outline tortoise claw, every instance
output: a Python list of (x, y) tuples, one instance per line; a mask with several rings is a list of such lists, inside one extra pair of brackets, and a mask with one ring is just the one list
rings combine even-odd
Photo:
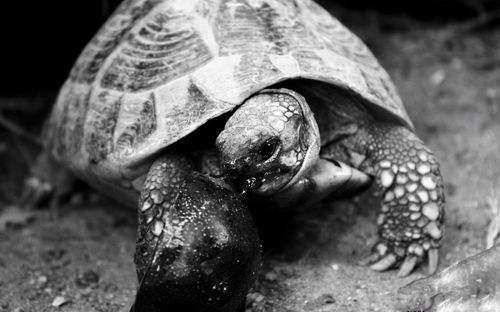
[(390, 253), (381, 259), (370, 266), (371, 269), (377, 271), (385, 271), (392, 267), (397, 261), (397, 256), (391, 253)]
[(439, 262), (439, 253), (438, 249), (430, 249), (428, 252), (428, 265), (429, 263), (428, 271), (429, 275), (430, 275), (434, 274), (437, 270)]
[(383, 256), (378, 253), (374, 252), (375, 253), (372, 253), (368, 256), (358, 261), (358, 265), (365, 266), (367, 266), (379, 260), (379, 259)]
[(411, 256), (407, 256), (404, 261), (400, 268), (400, 269), (397, 275), (399, 277), (405, 277), (409, 275), (414, 269), (416, 266), (418, 262), (418, 257), (414, 255), (409, 255)]

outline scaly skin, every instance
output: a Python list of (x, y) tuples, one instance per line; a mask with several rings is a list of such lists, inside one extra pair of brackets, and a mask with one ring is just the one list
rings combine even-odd
[(260, 244), (255, 226), (249, 213), (238, 197), (232, 192), (221, 187), (205, 176), (194, 172), (188, 158), (175, 154), (166, 154), (158, 158), (152, 165), (145, 181), (139, 204), (139, 225), (135, 259), (140, 285), (132, 311), (139, 312), (171, 311), (220, 312), (232, 312), (242, 308), (247, 292), (254, 282), (260, 262)]
[[(352, 165), (358, 166), (360, 170), (374, 176), (382, 202), (380, 211), (377, 219), (379, 239), (373, 249), (372, 254), (360, 263), (369, 265), (373, 270), (382, 271), (401, 264), (399, 276), (407, 276), (423, 258), (427, 253), (429, 257), (429, 273), (433, 274), (437, 270), (438, 258), (438, 250), (444, 229), (444, 209), (445, 201), (443, 189), (443, 184), (437, 160), (434, 155), (413, 132), (400, 126), (372, 121), (361, 127), (354, 135), (343, 140), (340, 145), (348, 149), (352, 159), (344, 160), (353, 163), (355, 157), (352, 153), (358, 153), (364, 158), (361, 163)], [(340, 147), (336, 145), (322, 151), (322, 154), (334, 153)]]

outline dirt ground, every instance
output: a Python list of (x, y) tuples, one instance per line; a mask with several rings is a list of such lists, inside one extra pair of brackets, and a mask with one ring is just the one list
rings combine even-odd
[[(491, 205), (500, 198), (500, 28), (484, 31), (464, 32), (454, 26), (420, 26), (409, 21), (404, 30), (388, 31), (378, 26), (377, 19), (347, 17), (348, 25), (367, 42), (391, 75), (399, 90), (419, 135), (439, 157), (446, 185), (447, 201), (446, 232), (441, 253), (440, 269), (483, 249)], [(0, 311), (23, 311), (104, 312), (129, 311), (137, 284), (133, 262), (136, 222), (135, 212), (98, 196), (86, 192), (84, 196), (76, 195), (60, 209), (60, 215), (55, 218), (46, 210), (37, 211), (32, 222), (0, 232)], [(260, 225), (265, 247), (264, 262), (258, 281), (248, 297), (248, 311), (393, 311), (391, 291), (425, 274), (425, 265), (407, 278), (397, 278), (394, 271), (378, 273), (357, 265), (357, 261), (367, 255), (375, 237), (376, 206), (372, 196), (365, 194), (355, 198), (326, 203), (286, 215), (273, 215)], [(16, 144), (11, 134), (2, 131), (0, 139), (1, 201), (0, 212), (19, 195), (22, 175), (27, 171), (20, 144)]]

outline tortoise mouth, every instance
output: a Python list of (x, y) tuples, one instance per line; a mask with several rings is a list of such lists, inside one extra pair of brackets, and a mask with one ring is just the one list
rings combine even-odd
[(287, 184), (294, 177), (290, 175), (290, 168), (282, 166), (277, 166), (262, 173), (246, 174), (232, 174), (226, 176), (226, 181), (233, 186), (236, 192), (240, 193), (242, 195), (248, 194), (249, 195), (259, 195), (264, 196), (273, 194)]

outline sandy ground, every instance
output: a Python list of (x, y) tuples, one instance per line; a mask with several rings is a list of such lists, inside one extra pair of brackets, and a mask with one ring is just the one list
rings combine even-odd
[[(483, 249), (490, 203), (500, 198), (500, 168), (498, 164), (500, 148), (500, 30), (478, 33), (455, 33), (449, 26), (387, 33), (360, 19), (348, 24), (367, 42), (390, 73), (399, 89), (418, 134), (434, 150), (441, 162), (443, 176), (446, 182), (447, 202), (446, 234), (441, 252), (441, 268)], [(128, 311), (137, 285), (132, 258), (134, 250), (136, 219), (135, 211), (126, 209), (110, 201), (94, 196), (89, 200), (78, 195), (61, 208), (61, 215), (54, 219), (48, 211), (37, 211), (32, 222), (0, 233), (0, 311), (86, 311)], [(266, 223), (260, 223), (265, 246), (264, 263), (257, 283), (248, 298), (248, 311), (392, 311), (391, 296), (384, 295), (425, 274), (425, 265), (407, 278), (396, 278), (395, 271), (376, 273), (355, 263), (367, 255), (375, 237), (376, 206), (372, 196), (365, 194), (356, 198), (336, 201), (286, 215), (271, 215)], [(0, 142), (0, 168), (4, 174), (0, 183), (2, 193), (0, 210), (4, 209), (20, 190), (20, 177), (27, 171), (10, 134), (3, 133)]]

